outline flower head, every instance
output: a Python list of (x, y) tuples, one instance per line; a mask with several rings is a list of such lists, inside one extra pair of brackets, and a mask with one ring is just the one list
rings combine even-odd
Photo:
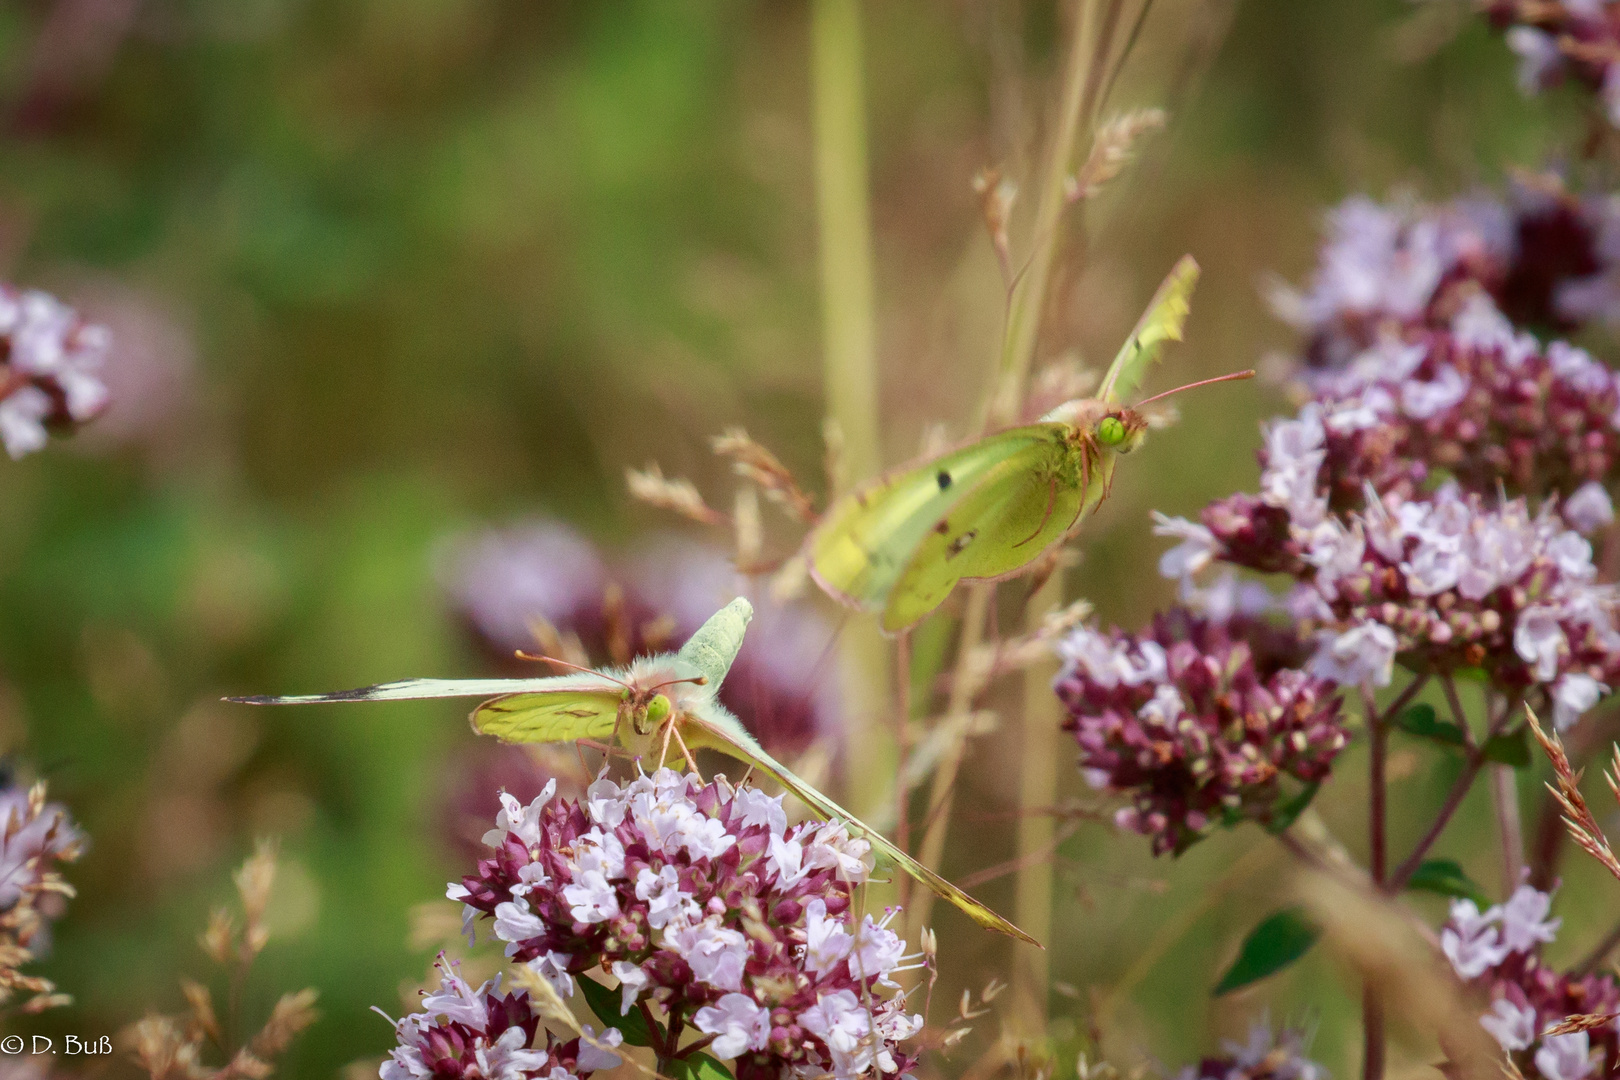
[(622, 1043), (623, 1035), (614, 1028), (587, 1041), (577, 1038), (560, 1043), (549, 1031), (540, 1039), (539, 1021), (522, 989), (501, 996), (498, 978), (472, 989), (442, 954), (436, 963), (441, 980), (438, 990), (423, 993), (422, 1011), (393, 1022), (398, 1043), (380, 1069), (380, 1080), (578, 1080), (596, 1070), (614, 1068), (621, 1060), (607, 1048)]
[(1070, 714), (1063, 725), (1076, 736), (1083, 775), (1094, 785), (1131, 796), (1131, 805), (1118, 814), (1121, 825), (1152, 836), (1155, 852), (1181, 851), (1202, 836), (1211, 823), (1269, 818), (1290, 793), (1285, 777), (1306, 785), (1326, 778), (1330, 763), (1348, 740), (1339, 715), (1340, 701), (1331, 684), (1300, 669), (1308, 651), (1296, 638), (1250, 618), (1220, 623), (1178, 608), (1157, 618), (1150, 632), (1135, 636), (1080, 626), (1057, 646), (1065, 664), (1054, 685)]
[(1552, 896), (1521, 884), (1506, 904), (1496, 905), (1481, 913), (1471, 900), (1453, 900), (1450, 918), (1441, 931), (1442, 949), (1460, 978), (1480, 988), (1491, 1000), (1490, 1008), (1479, 1021), (1527, 1077), (1537, 1073), (1546, 1080), (1579, 1080), (1591, 1074), (1611, 1075), (1620, 1064), (1620, 1035), (1613, 1024), (1564, 1035), (1547, 1034), (1548, 1029), (1572, 1015), (1620, 1012), (1620, 984), (1610, 975), (1564, 975), (1546, 966), (1539, 955), (1543, 945), (1553, 941), (1561, 920), (1547, 918)]
[(1262, 571), (1289, 573), (1298, 582), (1289, 603), (1300, 632), (1315, 634), (1318, 650), (1308, 666), (1314, 674), (1345, 684), (1387, 685), (1395, 659), (1431, 671), (1483, 670), (1498, 688), (1516, 695), (1536, 688), (1552, 702), (1559, 726), (1568, 726), (1605, 692), (1620, 661), (1615, 589), (1597, 583), (1590, 542), (1568, 527), (1550, 503), (1533, 515), (1523, 499), (1495, 507), (1452, 484), (1422, 497), (1379, 496), (1367, 487), (1362, 508), (1332, 514), (1311, 524), (1298, 524), (1289, 508), (1263, 526), (1265, 502), (1239, 496), (1216, 504), (1203, 515), (1216, 544), (1210, 559)]
[(0, 441), (12, 458), (20, 458), (45, 446), (48, 428), (69, 427), (91, 420), (106, 407), (108, 396), (99, 374), (110, 340), (104, 328), (84, 322), (73, 310), (46, 293), (0, 285)]
[(487, 918), (511, 961), (530, 964), (566, 997), (584, 972), (607, 967), (619, 981), (621, 1010), (654, 1005), (713, 1038), (712, 1052), (737, 1060), (738, 1076), (777, 1076), (785, 1069), (821, 1071), (848, 1078), (863, 1075), (899, 1076), (916, 1059), (899, 1045), (920, 1031), (921, 1018), (908, 1013), (892, 976), (906, 965), (904, 944), (884, 920), (858, 916), (855, 891), (872, 871), (871, 847), (832, 822), (788, 826), (779, 801), (754, 790), (662, 770), (622, 785), (600, 778), (577, 803), (544, 795), (525, 807), (513, 801), (486, 840), (495, 852), (450, 892), (476, 917)]

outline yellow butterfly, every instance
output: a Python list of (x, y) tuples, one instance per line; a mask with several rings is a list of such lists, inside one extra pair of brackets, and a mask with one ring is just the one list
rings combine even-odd
[(748, 600), (739, 597), (715, 614), (675, 653), (638, 658), (624, 668), (600, 672), (583, 669), (574, 674), (532, 679), (453, 680), (416, 679), (321, 695), (230, 698), (247, 704), (292, 704), (461, 697), (488, 697), (469, 717), (474, 730), (516, 744), (616, 738), (633, 757), (650, 758), (656, 745), (660, 764), (674, 739), (678, 755), (689, 757), (690, 750), (706, 747), (742, 761), (778, 782), (824, 819), (839, 819), (852, 834), (866, 839), (879, 854), (953, 904), (982, 926), (1039, 945), (1033, 938), (907, 854), (770, 756), (715, 696), (737, 654), (754, 610)]
[[(834, 502), (805, 541), (804, 553), (813, 578), (829, 594), (849, 606), (881, 613), (881, 625), (889, 633), (907, 629), (940, 606), (961, 579), (996, 579), (1015, 575), (1072, 533), (1084, 515), (1108, 495), (1117, 458), (1140, 445), (1148, 425), (1140, 412), (1120, 402), (1134, 393), (1165, 342), (1181, 339), (1199, 269), (1192, 256), (1184, 256), (1172, 269), (1106, 373), (1096, 398), (1066, 401), (1033, 424), (1005, 430), (927, 461), (882, 476)], [(1253, 376), (1251, 371), (1207, 382)]]

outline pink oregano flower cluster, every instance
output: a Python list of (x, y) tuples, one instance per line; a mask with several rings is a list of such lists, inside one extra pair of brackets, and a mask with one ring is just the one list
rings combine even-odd
[(1325, 239), (1316, 271), (1302, 290), (1276, 282), (1268, 294), (1275, 314), (1306, 335), (1301, 355), (1306, 374), (1342, 368), (1383, 339), (1449, 329), (1460, 309), (1473, 297), (1482, 294), (1514, 324), (1564, 332), (1590, 321), (1620, 319), (1620, 292), (1613, 273), (1620, 267), (1620, 209), (1609, 198), (1569, 193), (1557, 175), (1545, 174), (1515, 179), (1505, 199), (1482, 193), (1436, 205), (1405, 198), (1382, 204), (1358, 194), (1327, 213)]
[[(1314, 448), (1321, 454), (1316, 476), (1298, 478), (1326, 492), (1332, 505), (1343, 508), (1359, 502), (1368, 483), (1379, 493), (1415, 497), (1444, 475), (1471, 491), (1494, 494), (1499, 483), (1514, 493), (1564, 495), (1572, 521), (1588, 532), (1614, 517), (1606, 488), (1620, 473), (1620, 389), (1614, 373), (1583, 350), (1557, 340), (1542, 348), (1533, 337), (1514, 328), (1486, 296), (1474, 294), (1445, 329), (1423, 329), (1381, 339), (1343, 367), (1313, 374), (1314, 401), (1308, 406), (1310, 422), (1323, 428)], [(1263, 458), (1290, 456), (1291, 447), (1268, 446)]]
[(1620, 667), (1615, 589), (1597, 582), (1591, 544), (1559, 515), (1550, 500), (1534, 515), (1522, 499), (1496, 506), (1450, 483), (1427, 497), (1380, 496), (1368, 489), (1363, 509), (1335, 513), (1319, 481), (1326, 430), (1318, 411), (1308, 405), (1298, 419), (1275, 424), (1268, 432), (1261, 495), (1237, 495), (1208, 506), (1200, 524), (1160, 516), (1156, 531), (1182, 540), (1160, 563), (1166, 575), (1190, 579), (1216, 561), (1295, 579), (1288, 606), (1301, 634), (1314, 634), (1318, 645), (1309, 667), (1316, 674), (1350, 686), (1388, 686), (1397, 657), (1414, 670), (1482, 669), (1498, 688), (1514, 694), (1537, 688), (1550, 700), (1558, 726), (1567, 727), (1606, 692)]
[(587, 972), (609, 972), (618, 983), (621, 1011), (661, 1009), (671, 1039), (690, 1028), (710, 1054), (734, 1061), (739, 1079), (815, 1075), (900, 1077), (917, 1059), (900, 1045), (921, 1032), (923, 1018), (910, 1012), (893, 976), (913, 960), (889, 925), (894, 909), (879, 920), (856, 910), (856, 888), (868, 879), (873, 865), (870, 847), (838, 824), (813, 822), (789, 827), (781, 801), (750, 787), (734, 788), (720, 776), (709, 782), (665, 769), (621, 785), (599, 778), (580, 802), (553, 798), (551, 786), (526, 807), (509, 796), (486, 841), (495, 853), (447, 894), (464, 904), (468, 928), (487, 918), (511, 962), (528, 964), (566, 998)]
[(105, 408), (109, 395), (98, 374), (111, 340), (105, 328), (85, 322), (70, 308), (46, 293), (0, 285), (0, 442), (12, 458), (20, 458), (45, 447), (49, 428), (65, 428), (91, 420)]
[(1155, 853), (1180, 852), (1202, 837), (1210, 823), (1276, 819), (1301, 786), (1326, 780), (1332, 761), (1347, 741), (1334, 684), (1300, 670), (1308, 651), (1297, 639), (1250, 618), (1220, 622), (1179, 609), (1160, 615), (1148, 632), (1137, 636), (1080, 627), (1057, 645), (1065, 663), (1054, 685), (1069, 714), (1063, 725), (1076, 736), (1083, 776), (1096, 788), (1130, 793), (1132, 803), (1115, 814), (1119, 826), (1151, 836)]
[(500, 976), (473, 989), (442, 954), (436, 964), (442, 981), (438, 990), (423, 993), (422, 1010), (393, 1021), (399, 1043), (379, 1069), (380, 1080), (579, 1080), (595, 1071), (617, 1067), (622, 1060), (607, 1047), (621, 1044), (623, 1035), (613, 1028), (598, 1038), (587, 1026), (586, 1037), (560, 1041), (549, 1031), (543, 1033), (527, 993), (521, 989), (500, 995)]
[(1534, 5), (1511, 0), (1492, 0), (1485, 8), (1493, 24), (1505, 30), (1506, 43), (1519, 60), (1518, 82), (1522, 91), (1529, 96), (1569, 80), (1596, 93), (1610, 124), (1620, 127), (1620, 11), (1606, 0), (1538, 0)]
[(1539, 958), (1542, 946), (1553, 941), (1562, 920), (1548, 917), (1552, 898), (1528, 885), (1521, 885), (1507, 902), (1482, 912), (1471, 899), (1454, 900), (1441, 936), (1442, 949), (1460, 978), (1488, 994), (1490, 1009), (1479, 1020), (1525, 1076), (1553, 1080), (1582, 1080), (1589, 1076), (1610, 1076), (1620, 1069), (1620, 1035), (1613, 1021), (1586, 1031), (1550, 1035), (1548, 1029), (1569, 1017), (1620, 1012), (1620, 986), (1610, 974), (1564, 974), (1553, 971)]

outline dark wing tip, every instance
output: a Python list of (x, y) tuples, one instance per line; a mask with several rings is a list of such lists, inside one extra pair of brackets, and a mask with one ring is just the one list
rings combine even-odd
[(377, 700), (378, 691), (389, 688), (392, 684), (379, 684), (370, 686), (318, 695), (261, 695), (225, 697), (223, 701), (255, 705), (297, 704)]

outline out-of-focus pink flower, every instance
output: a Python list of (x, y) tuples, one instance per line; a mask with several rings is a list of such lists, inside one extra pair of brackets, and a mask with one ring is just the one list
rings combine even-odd
[(0, 284), (0, 439), (10, 456), (17, 459), (44, 447), (50, 428), (67, 428), (92, 420), (107, 406), (108, 392), (100, 377), (110, 338), (105, 328), (85, 322), (70, 308), (48, 294), (35, 290), (22, 291)]
[(1205, 1058), (1196, 1065), (1186, 1066), (1176, 1074), (1175, 1080), (1323, 1080), (1328, 1074), (1321, 1066), (1306, 1057), (1306, 1038), (1303, 1032), (1286, 1027), (1274, 1032), (1268, 1020), (1260, 1019), (1251, 1024), (1247, 1042), (1224, 1041), (1221, 1055)]
[[(612, 566), (579, 531), (556, 521), (539, 520), (516, 526), (472, 534), (449, 545), (440, 574), (455, 610), (503, 663), (518, 649), (557, 648), (579, 654), (562, 658), (593, 665), (624, 664), (636, 656), (673, 649), (732, 597), (752, 591), (722, 552), (684, 539), (668, 538)], [(738, 656), (720, 691), (720, 699), (773, 754), (792, 758), (819, 741), (838, 745), (841, 704), (837, 665), (823, 662), (835, 629), (805, 604), (781, 604), (756, 595), (755, 615)], [(552, 644), (536, 641), (535, 628), (558, 637)]]

